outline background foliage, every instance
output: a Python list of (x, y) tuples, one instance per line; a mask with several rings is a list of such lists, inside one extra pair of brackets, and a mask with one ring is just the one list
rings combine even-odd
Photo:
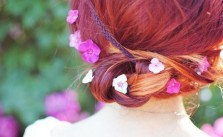
[[(61, 91), (68, 88), (74, 88), (78, 93), (78, 97), (83, 110), (93, 113), (95, 102), (91, 95), (87, 92), (86, 87), (79, 86), (78, 74), (87, 66), (82, 64), (78, 54), (68, 46), (68, 39), (69, 31), (65, 20), (69, 6), (67, 0), (15, 0), (0, 0), (0, 103), (2, 106), (5, 114), (15, 116), (20, 125), (21, 134), (26, 126), (36, 120), (46, 116), (44, 109), (44, 98), (49, 94), (53, 92)], [(200, 127), (205, 122), (213, 123), (215, 119), (223, 115), (223, 106), (220, 91), (217, 87), (213, 86), (211, 88), (214, 93), (210, 101), (201, 102), (201, 105), (197, 112), (192, 119), (196, 125)]]

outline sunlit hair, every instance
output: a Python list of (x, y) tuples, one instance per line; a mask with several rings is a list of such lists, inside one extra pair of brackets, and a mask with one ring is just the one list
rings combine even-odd
[[(94, 71), (94, 78), (90, 85), (91, 92), (99, 101), (110, 102), (115, 102), (128, 107), (135, 107), (140, 106), (147, 102), (151, 96), (159, 98), (167, 98), (179, 95), (184, 95), (198, 91), (200, 87), (202, 87), (214, 82), (222, 76), (222, 71), (218, 66), (220, 50), (220, 44), (223, 39), (223, 2), (219, 0), (133, 0), (72, 0), (71, 9), (79, 9), (79, 18), (76, 24), (70, 26), (72, 32), (79, 30), (84, 41), (89, 38), (99, 45), (102, 51), (98, 62), (93, 65)], [(111, 34), (127, 51), (133, 55), (136, 62), (134, 63), (119, 50), (114, 47), (110, 41), (106, 40), (99, 27), (91, 16), (88, 3), (92, 4), (99, 17)], [(126, 74), (128, 78), (128, 94), (123, 94), (112, 89), (112, 80), (120, 74)], [(165, 70), (158, 74), (151, 73), (148, 68), (150, 58), (157, 58), (165, 64)], [(175, 77), (181, 84), (181, 89), (180, 93), (175, 95), (166, 93), (166, 85), (169, 79)], [(197, 74), (195, 70), (204, 56), (206, 56), (211, 66), (207, 72), (202, 73), (202, 75)]]

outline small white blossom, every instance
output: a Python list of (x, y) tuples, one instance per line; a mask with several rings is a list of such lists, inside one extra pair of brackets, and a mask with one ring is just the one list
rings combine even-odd
[(128, 93), (127, 92), (128, 85), (127, 80), (127, 78), (125, 74), (123, 74), (119, 76), (118, 77), (113, 79), (113, 81), (112, 85), (116, 91), (118, 91), (124, 94)]
[(93, 80), (94, 76), (93, 75), (93, 71), (91, 70), (89, 70), (87, 74), (85, 76), (82, 81), (82, 83), (86, 84), (89, 83)]
[(160, 59), (154, 58), (150, 61), (152, 62), (149, 64), (149, 70), (155, 74), (157, 74), (164, 70), (165, 67), (164, 67), (163, 63), (158, 60)]
[(220, 54), (220, 58), (223, 59), (223, 50), (221, 50)]

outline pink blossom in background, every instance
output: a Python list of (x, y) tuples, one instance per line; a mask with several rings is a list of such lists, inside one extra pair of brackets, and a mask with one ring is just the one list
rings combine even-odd
[(3, 109), (1, 105), (0, 106), (0, 116), (3, 115)]
[(95, 110), (96, 112), (100, 110), (104, 107), (105, 103), (98, 101), (100, 102), (97, 102), (96, 106), (95, 104)]
[(219, 137), (215, 132), (213, 127), (209, 124), (204, 124), (201, 128), (201, 130), (208, 134), (209, 136), (214, 137)]
[(53, 93), (46, 97), (45, 100), (45, 110), (47, 115), (55, 117), (60, 120), (64, 121), (73, 122), (78, 121), (80, 118), (80, 110), (81, 112), (80, 104), (78, 103), (76, 95), (74, 91), (66, 90), (66, 91), (59, 93)]
[(213, 126), (209, 124), (205, 124), (201, 127), (201, 131), (202, 130), (210, 136), (213, 137), (223, 137), (223, 118), (220, 118), (215, 121), (214, 126)]
[(217, 119), (214, 124), (214, 128), (216, 133), (221, 136), (223, 137), (223, 117), (218, 119)]
[(13, 117), (9, 116), (1, 116), (0, 119), (0, 137), (17, 137), (19, 129), (18, 130), (18, 126), (17, 122)]

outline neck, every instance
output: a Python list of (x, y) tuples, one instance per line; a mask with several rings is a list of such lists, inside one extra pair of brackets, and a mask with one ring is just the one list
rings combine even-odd
[(149, 113), (154, 113), (159, 114), (164, 113), (168, 114), (169, 112), (170, 114), (175, 113), (186, 114), (185, 108), (184, 108), (182, 96), (176, 96), (178, 97), (168, 98), (170, 99), (165, 99), (151, 98), (147, 103), (140, 107), (134, 108), (129, 108), (121, 106), (118, 104), (117, 103), (107, 104), (108, 107), (111, 107), (117, 110), (117, 109), (122, 111), (133, 111), (133, 113), (136, 112)]
[[(143, 120), (149, 119), (147, 120), (151, 121), (151, 119), (157, 122), (157, 120), (166, 119), (167, 119), (168, 122), (170, 122), (170, 120), (176, 121), (177, 118), (181, 118), (187, 116), (186, 113), (183, 103), (183, 100), (181, 96), (176, 96), (178, 97), (173, 97), (169, 99), (163, 99), (151, 98), (147, 103), (140, 107), (134, 108), (129, 108), (121, 106), (116, 103), (108, 104), (107, 103), (105, 109), (104, 107), (104, 112), (108, 114), (106, 115), (109, 117), (121, 118), (126, 117), (124, 118), (128, 121), (131, 121), (136, 120), (134, 121)], [(160, 121), (163, 122), (165, 121)]]
[[(143, 133), (144, 131), (148, 131), (148, 132), (157, 136), (166, 136), (166, 133), (174, 133), (175, 130), (179, 127), (183, 127), (183, 125), (189, 125), (190, 127), (194, 127), (188, 116), (186, 114), (183, 103), (183, 100), (181, 96), (177, 96), (179, 97), (173, 97), (169, 99), (162, 99), (152, 98), (144, 105), (140, 107), (134, 108), (129, 108), (121, 106), (116, 103), (108, 104), (98, 113), (100, 120), (106, 122), (102, 124), (106, 125), (108, 122), (110, 127), (115, 127), (115, 129), (118, 129), (118, 127), (123, 130), (123, 127), (126, 127), (126, 129), (133, 129), (137, 133)], [(162, 133), (157, 132), (155, 131), (160, 131), (160, 129), (162, 129)], [(176, 112), (182, 115), (179, 115), (175, 114)]]

